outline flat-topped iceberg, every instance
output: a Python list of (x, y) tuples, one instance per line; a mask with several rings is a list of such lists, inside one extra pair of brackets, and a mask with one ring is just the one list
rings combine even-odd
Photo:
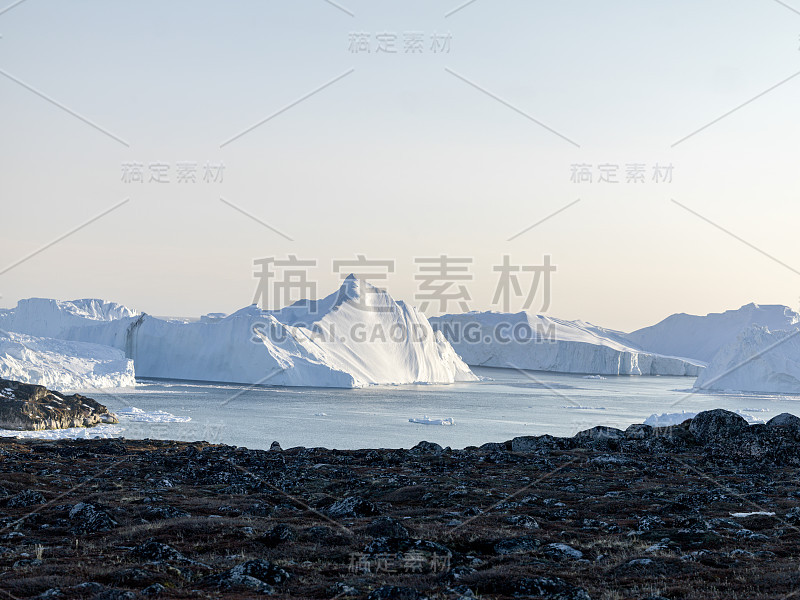
[(695, 388), (702, 390), (722, 390), (754, 392), (800, 394), (800, 329), (772, 330), (762, 326), (752, 326), (740, 332), (736, 339), (725, 346), (716, 354), (706, 370), (695, 382)]
[(700, 362), (643, 351), (626, 342), (623, 333), (599, 327), (580, 321), (570, 321), (528, 313), (472, 312), (431, 318), (432, 327), (442, 332), (468, 365), (570, 373), (590, 374), (594, 376), (611, 375), (660, 375), (697, 376), (704, 366)]
[(0, 315), (0, 321), (8, 329), (23, 333), (106, 345), (117, 349), (133, 360), (137, 377), (143, 377), (288, 386), (333, 387), (351, 388), (377, 384), (450, 383), (477, 379), (440, 332), (434, 332), (425, 316), (415, 308), (394, 300), (387, 292), (350, 276), (336, 293), (317, 301), (301, 301), (277, 311), (264, 311), (253, 305), (225, 317), (192, 322), (164, 320), (101, 301), (62, 302), (37, 299), (20, 302), (17, 308)]

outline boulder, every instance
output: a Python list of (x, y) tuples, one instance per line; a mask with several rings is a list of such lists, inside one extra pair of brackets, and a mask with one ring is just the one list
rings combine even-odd
[(357, 517), (377, 515), (379, 511), (376, 505), (359, 497), (351, 496), (336, 502), (329, 506), (326, 512), (331, 518), (352, 517)]
[(700, 413), (692, 419), (689, 426), (689, 430), (699, 442), (705, 444), (712, 443), (718, 440), (734, 437), (747, 430), (749, 426), (746, 420), (742, 417), (733, 412), (721, 409), (713, 409), (715, 410), (705, 411)]
[(800, 434), (800, 418), (789, 413), (782, 413), (769, 420), (766, 424), (769, 427), (778, 427), (796, 434)]
[(643, 424), (632, 424), (626, 429), (624, 433), (626, 438), (631, 439), (644, 439), (648, 437), (653, 434), (653, 427), (649, 425)]
[(78, 394), (67, 396), (38, 385), (27, 384), (0, 378), (0, 428), (14, 430), (33, 430), (62, 429), (74, 427), (89, 427), (103, 423), (118, 423), (116, 417), (104, 406), (92, 399)]

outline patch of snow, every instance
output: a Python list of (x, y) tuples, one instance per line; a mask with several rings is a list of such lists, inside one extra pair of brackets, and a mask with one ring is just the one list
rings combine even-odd
[(730, 513), (730, 516), (734, 518), (746, 518), (752, 516), (775, 516), (776, 512), (760, 511), (754, 512), (744, 512)]
[(97, 426), (86, 428), (74, 428), (36, 431), (0, 430), (0, 437), (11, 437), (21, 439), (44, 439), (48, 440), (69, 439), (107, 439), (119, 437), (123, 434), (123, 428), (117, 425), (97, 425)]

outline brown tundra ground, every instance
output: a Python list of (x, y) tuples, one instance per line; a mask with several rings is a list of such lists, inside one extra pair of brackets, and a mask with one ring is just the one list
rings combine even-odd
[(726, 411), (711, 411), (677, 427), (655, 429), (635, 425), (625, 432), (598, 427), (568, 440), (543, 436), (455, 451), (424, 442), (412, 449), (341, 451), (303, 448), (256, 451), (204, 443), (115, 440), (43, 442), (0, 438), (0, 598), (250, 598), (271, 595), (277, 598), (414, 598), (687, 599), (785, 599), (800, 597), (800, 481), (800, 420), (748, 426)]

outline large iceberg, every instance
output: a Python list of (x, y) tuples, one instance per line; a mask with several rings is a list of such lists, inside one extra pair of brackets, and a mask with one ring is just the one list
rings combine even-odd
[(133, 361), (128, 359), (121, 350), (103, 345), (32, 336), (19, 333), (0, 331), (0, 378), (40, 385), (59, 391), (85, 390), (101, 388), (131, 387), (135, 385)]
[(715, 356), (704, 373), (695, 381), (695, 388), (702, 390), (723, 390), (752, 392), (800, 394), (800, 329), (771, 330), (762, 326), (752, 326), (740, 332), (736, 339), (723, 347)]
[(655, 325), (632, 332), (626, 336), (631, 343), (649, 352), (685, 357), (709, 363), (721, 348), (736, 340), (741, 331), (753, 325), (766, 327), (770, 330), (797, 329), (800, 323), (800, 315), (788, 307), (779, 305), (759, 305), (751, 303), (736, 310), (729, 310), (722, 313), (713, 313), (703, 316), (690, 315), (682, 313), (672, 315)]
[(697, 376), (704, 366), (700, 362), (643, 351), (625, 342), (624, 334), (580, 321), (570, 321), (528, 313), (472, 312), (431, 318), (431, 324), (444, 335), (468, 365), (572, 373), (582, 373), (600, 375), (660, 375)]
[(336, 293), (317, 301), (301, 301), (277, 311), (264, 311), (253, 305), (226, 317), (193, 322), (161, 319), (132, 311), (116, 304), (93, 301), (60, 302), (40, 299), (21, 301), (16, 309), (0, 314), (0, 327), (23, 333), (107, 345), (122, 351), (134, 361), (137, 376), (144, 377), (290, 386), (335, 387), (359, 387), (375, 384), (449, 383), (477, 379), (441, 334), (434, 332), (425, 316), (415, 308), (395, 300), (386, 292), (350, 275)]

